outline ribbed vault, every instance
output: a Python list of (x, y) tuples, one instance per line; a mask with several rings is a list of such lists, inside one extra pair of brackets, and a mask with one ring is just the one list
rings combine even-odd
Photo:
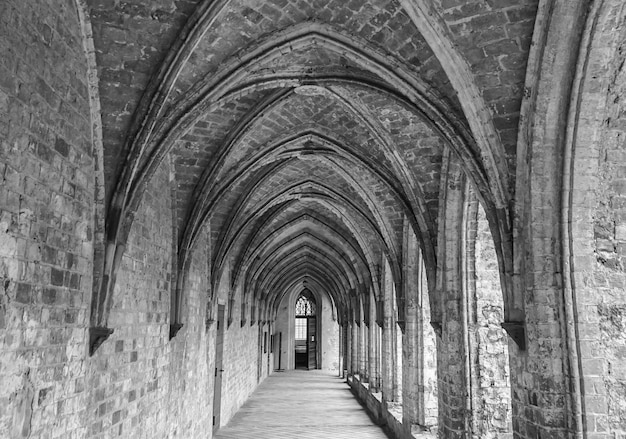
[[(511, 234), (510, 196), (512, 165), (508, 135), (519, 98), (498, 101), (497, 118), (491, 120), (484, 99), (470, 95), (471, 90), (492, 90), (483, 73), (442, 50), (458, 41), (470, 45), (462, 36), (442, 44), (432, 44), (450, 23), (445, 13), (437, 26), (420, 28), (424, 6), (386, 0), (345, 4), (330, 1), (252, 2), (220, 0), (189, 2), (169, 10), (128, 4), (109, 7), (102, 2), (91, 2), (95, 44), (103, 49), (114, 40), (115, 26), (132, 24), (129, 34), (141, 31), (161, 44), (152, 57), (141, 56), (135, 64), (122, 62), (122, 70), (136, 73), (132, 88), (142, 88), (144, 93), (128, 92), (123, 101), (109, 93), (120, 67), (100, 53), (101, 93), (104, 116), (106, 200), (108, 206), (104, 261), (96, 271), (97, 292), (94, 297), (92, 325), (105, 327), (117, 268), (136, 211), (149, 181), (163, 163), (169, 163), (177, 242), (171, 323), (185, 323), (181, 313), (188, 267), (199, 238), (208, 236), (212, 292), (226, 284), (231, 298), (240, 293), (267, 312), (288, 292), (307, 282), (330, 295), (341, 317), (349, 314), (351, 303), (368, 303), (370, 291), (382, 296), (381, 267), (389, 265), (399, 303), (403, 303), (403, 253), (406, 223), (414, 231), (423, 254), (430, 287), (435, 292), (442, 201), (450, 191), (446, 157), (452, 154), (483, 204), (497, 245), (503, 277), (510, 276)], [(500, 75), (506, 90), (517, 91), (519, 77)], [(434, 322), (441, 311), (432, 297)], [(515, 29), (521, 42), (524, 28)]]

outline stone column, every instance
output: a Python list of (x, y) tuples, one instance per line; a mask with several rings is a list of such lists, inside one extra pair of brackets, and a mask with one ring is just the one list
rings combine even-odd
[(368, 361), (369, 377), (370, 391), (374, 393), (379, 391), (380, 383), (380, 377), (378, 369), (378, 363), (377, 338), (378, 340), (377, 332), (375, 299), (373, 294), (370, 290), (370, 300), (369, 317), (370, 324), (368, 328), (368, 336), (369, 340), (368, 347)]
[(393, 360), (393, 376), (394, 380), (393, 385), (393, 402), (402, 403), (403, 369), (402, 367), (403, 363), (402, 353), (403, 339), (403, 334), (397, 321), (396, 298), (396, 292), (393, 290), (392, 300), (393, 298), (392, 319), (391, 327), (392, 329), (392, 338)]
[(355, 327), (356, 332), (355, 333), (357, 350), (356, 355), (357, 353), (355, 366), (356, 372), (359, 376), (361, 381), (365, 380), (362, 373), (362, 350), (363, 344), (361, 327), (363, 323), (357, 320)]
[(338, 371), (338, 376), (342, 378), (345, 378), (344, 373), (344, 349), (343, 330), (344, 326), (343, 325), (339, 325), (339, 331), (338, 338), (339, 342), (338, 351), (338, 366), (339, 370)]
[(419, 296), (421, 292), (419, 283), (421, 263), (419, 250), (416, 237), (410, 225), (405, 224), (405, 250), (403, 255), (404, 267), (405, 321), (404, 343), (402, 348), (403, 362), (403, 385), (402, 390), (403, 412), (403, 424), (409, 433), (413, 424), (423, 424), (423, 413), (420, 420), (420, 411), (423, 411), (423, 400), (420, 405), (421, 389), (424, 383), (420, 381), (419, 349), (422, 344), (423, 334), (420, 329), (419, 312)]
[[(403, 361), (403, 384), (402, 389), (403, 411), (403, 424), (410, 430), (410, 425), (419, 423), (419, 392), (420, 384), (418, 380), (418, 342), (421, 335), (418, 330), (418, 322), (417, 315), (418, 309), (416, 301), (413, 297), (406, 298), (405, 321), (405, 328), (404, 341), (402, 349)], [(407, 292), (407, 294), (412, 296), (414, 294)]]
[(352, 366), (351, 374), (359, 374), (359, 346), (358, 327), (355, 321), (352, 322), (352, 332), (351, 336), (352, 340), (352, 358), (351, 362)]
[(443, 438), (463, 438), (470, 429), (471, 416), (467, 406), (466, 364), (465, 335), (463, 324), (463, 299), (462, 292), (463, 266), (459, 257), (465, 244), (460, 238), (463, 221), (464, 203), (464, 185), (448, 186), (446, 201), (446, 212), (450, 212), (441, 225), (445, 232), (439, 239), (438, 250), (439, 254), (436, 290), (432, 292), (441, 307), (441, 333), (437, 345), (437, 367), (439, 410), (438, 432)]
[(352, 333), (351, 329), (352, 323), (348, 322), (346, 325), (346, 365), (345, 369), (346, 369), (348, 375), (352, 375), (352, 336), (351, 338)]
[(368, 375), (368, 371), (367, 364), (368, 366), (367, 353), (367, 346), (368, 342), (367, 337), (367, 328), (364, 321), (361, 321), (361, 324), (359, 328), (360, 347), (359, 358), (359, 372), (362, 378), (362, 381), (369, 382)]
[(392, 325), (394, 324), (392, 315), (393, 311), (392, 295), (393, 291), (391, 273), (385, 269), (384, 280), (383, 332), (382, 337), (381, 355), (382, 361), (382, 389), (384, 401), (393, 401), (394, 374), (394, 370), (393, 357), (394, 359), (393, 345), (394, 329)]

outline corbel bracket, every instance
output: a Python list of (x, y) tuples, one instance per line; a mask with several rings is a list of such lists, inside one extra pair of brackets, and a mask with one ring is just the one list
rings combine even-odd
[(109, 337), (114, 331), (113, 329), (104, 327), (89, 327), (89, 355), (92, 356), (96, 351)]
[(172, 340), (178, 333), (183, 326), (183, 324), (181, 323), (172, 323), (174, 324), (170, 324), (169, 339)]
[(524, 322), (514, 322), (511, 321), (507, 322), (503, 322), (501, 325), (502, 327), (508, 334), (518, 346), (520, 350), (526, 350), (526, 335), (525, 326)]
[(435, 332), (437, 336), (442, 337), (442, 324), (441, 322), (437, 322), (431, 321), (431, 325)]

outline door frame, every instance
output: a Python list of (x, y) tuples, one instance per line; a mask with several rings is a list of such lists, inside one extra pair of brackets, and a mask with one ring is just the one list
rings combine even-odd
[[(288, 305), (289, 315), (288, 335), (287, 340), (288, 364), (290, 369), (296, 369), (295, 343), (295, 323), (296, 317), (295, 308), (296, 302), (302, 292), (302, 289), (297, 289), (289, 297)], [(321, 369), (322, 365), (322, 344), (323, 340), (321, 327), (323, 311), (323, 301), (319, 294), (309, 289), (308, 290), (314, 299), (316, 307), (315, 319), (316, 319), (315, 335), (316, 351), (316, 369)], [(308, 324), (307, 320), (307, 355), (308, 353), (309, 337)]]
[[(317, 337), (319, 332), (317, 322), (317, 312), (315, 316), (306, 316), (307, 322), (307, 328), (306, 332), (307, 340), (307, 370), (318, 369), (318, 346)], [(314, 362), (315, 364), (313, 368), (311, 366), (311, 353), (312, 349), (311, 344), (314, 343), (313, 350), (314, 348)], [(311, 329), (313, 329), (314, 334), (311, 334)], [(312, 325), (311, 320), (315, 320)]]

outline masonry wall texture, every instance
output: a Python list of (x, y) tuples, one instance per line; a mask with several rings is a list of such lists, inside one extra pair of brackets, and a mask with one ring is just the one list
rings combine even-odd
[[(0, 0), (0, 438), (209, 438), (214, 430), (214, 395), (221, 395), (218, 427), (225, 425), (264, 379), (278, 368), (293, 368), (293, 304), (306, 288), (319, 299), (318, 368), (348, 377), (357, 393), (400, 438), (626, 438), (626, 6), (622, 0), (383, 0), (361, 1), (325, 0)], [(217, 366), (218, 312), (224, 306), (222, 364)]]
[[(604, 360), (597, 365), (600, 369), (588, 372), (603, 374), (604, 386), (607, 391), (606, 400), (600, 396), (592, 397), (586, 400), (590, 411), (602, 416), (606, 409), (608, 430), (626, 435), (626, 402), (623, 397), (626, 393), (626, 377), (623, 372), (626, 368), (626, 298), (624, 294), (626, 287), (626, 201), (624, 194), (624, 186), (626, 175), (625, 159), (626, 145), (623, 140), (626, 133), (625, 105), (623, 101), (626, 96), (626, 76), (624, 48), (626, 34), (623, 31), (616, 56), (609, 65), (609, 76), (611, 80), (609, 87), (607, 118), (608, 129), (600, 142), (600, 154), (599, 173), (601, 195), (597, 200), (597, 210), (594, 228), (596, 255), (594, 282), (600, 295), (597, 305), (597, 315), (600, 332), (600, 351), (595, 353)], [(602, 418), (596, 420), (597, 428), (601, 428)], [(597, 364), (589, 364), (587, 368), (591, 369)]]
[[(0, 45), (3, 59), (0, 68), (1, 163), (0, 262), (3, 293), (0, 297), (1, 360), (0, 393), (0, 430), (2, 437), (210, 437), (212, 426), (212, 396), (214, 360), (214, 327), (205, 332), (204, 311), (209, 289), (206, 254), (195, 255), (189, 276), (187, 301), (189, 323), (178, 339), (169, 344), (169, 317), (173, 230), (169, 190), (169, 169), (165, 163), (154, 178), (135, 220), (118, 277), (110, 322), (116, 329), (108, 344), (91, 359), (86, 358), (86, 342), (93, 269), (93, 238), (94, 168), (86, 81), (87, 66), (76, 8), (71, 2), (1, 2), (0, 7)], [(240, 361), (254, 369), (254, 383), (241, 382), (237, 369), (228, 375), (239, 387), (230, 386), (228, 394), (237, 395), (237, 405), (225, 404), (226, 421), (256, 385), (256, 355)], [(245, 338), (256, 346), (256, 325), (232, 341), (228, 330), (225, 352), (236, 352), (229, 344)]]
[(8, 1), (0, 4), (0, 173), (0, 273), (2, 293), (0, 299), (0, 431), (4, 437), (40, 437), (46, 435), (58, 437), (85, 437), (86, 430), (83, 420), (85, 416), (87, 380), (85, 349), (92, 272), (93, 208), (94, 188), (93, 173), (93, 153), (90, 136), (89, 105), (86, 86), (87, 66), (76, 9), (72, 3), (59, 1), (32, 2)]
[(418, 390), (423, 406), (419, 417), (423, 419), (423, 427), (427, 429), (436, 428), (438, 422), (437, 355), (437, 336), (430, 322), (431, 316), (426, 284), (426, 277), (424, 268), (422, 264), (418, 271), (420, 278), (421, 294), (419, 300), (419, 318), (422, 329), (422, 337), (421, 344), (418, 342), (421, 364), (419, 369), (421, 383), (418, 384)]
[(626, 35), (623, 29), (615, 31), (622, 6), (612, 3), (599, 13), (597, 30), (591, 35), (591, 48), (588, 54), (589, 74), (582, 79), (579, 131), (574, 139), (574, 149), (572, 186), (579, 191), (571, 199), (572, 212), (571, 247), (575, 255), (572, 259), (572, 282), (578, 286), (577, 299), (582, 317), (580, 323), (581, 341), (580, 352), (583, 368), (582, 384), (586, 390), (581, 402), (586, 406), (586, 421), (591, 431), (599, 437), (609, 434), (625, 435), (624, 419), (626, 415), (624, 374), (625, 360), (624, 318), (626, 275), (624, 271), (624, 149), (624, 126), (623, 99), (626, 94), (623, 51)]
[(503, 301), (494, 246), (483, 208), (477, 205), (475, 220), (476, 227), (475, 246), (473, 253), (475, 257), (475, 297), (469, 301), (470, 306), (475, 305), (475, 309), (469, 312), (469, 325), (473, 333), (470, 337), (470, 344), (473, 354), (470, 358), (473, 368), (470, 373), (472, 377), (472, 385), (476, 387), (473, 410), (476, 424), (474, 431), (478, 431), (482, 438), (512, 437), (510, 389), (508, 340), (506, 333), (498, 323), (503, 321)]

